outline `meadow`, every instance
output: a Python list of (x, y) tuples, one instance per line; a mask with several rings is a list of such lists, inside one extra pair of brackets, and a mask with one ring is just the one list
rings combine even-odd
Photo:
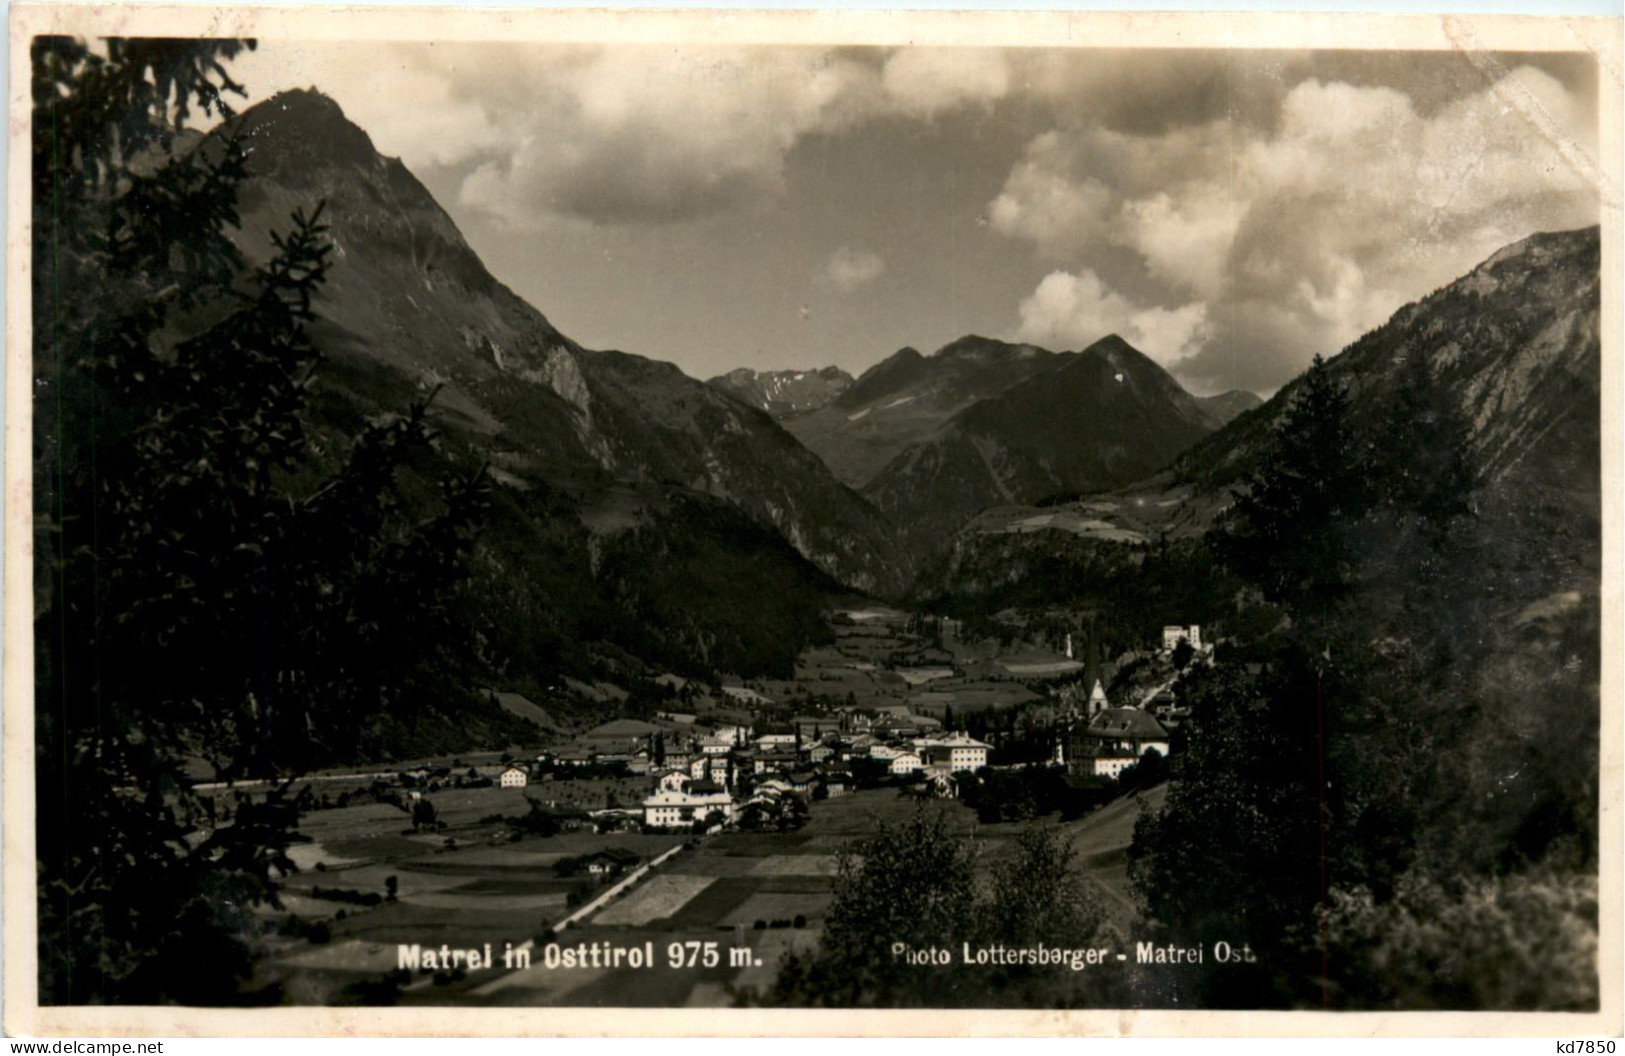
[[(563, 946), (652, 947), (655, 967), (559, 968), (542, 964), (548, 910), (481, 908), (484, 901), (505, 907), (516, 897), (558, 898), (551, 919), (566, 916), (562, 893), (569, 885), (550, 878), (540, 862), (556, 849), (576, 853), (591, 844), (625, 846), (651, 856), (674, 842), (673, 838), (571, 835), (518, 843), (496, 855), (482, 850), (440, 856), (413, 881), (411, 897), (403, 874), (401, 907), (375, 910), (336, 927), (333, 950), (303, 949), (286, 960), (308, 973), (318, 969), (359, 979), (389, 970), (394, 941), (450, 942), (453, 946), (518, 939), (514, 921), (527, 920), (539, 937), (529, 969), (480, 971), (452, 979), (417, 978), (399, 997), (407, 1004), (725, 1007), (765, 991), (786, 951), (815, 946), (832, 901), (839, 856), (884, 823), (901, 824), (916, 810), (916, 801), (890, 790), (875, 790), (815, 803), (807, 826), (792, 833), (723, 833), (693, 843), (637, 884), (552, 940)], [(1140, 810), (1160, 802), (1160, 789), (1138, 799), (1123, 799), (1095, 814), (1059, 827), (1072, 843), (1078, 866), (1121, 931), (1131, 927), (1136, 911), (1128, 895), (1123, 853)], [(1012, 850), (1023, 823), (979, 824), (973, 811), (953, 802), (932, 802), (925, 809), (942, 809), (953, 834), (966, 840), (982, 882)], [(671, 945), (716, 943), (717, 964), (670, 967), (666, 958)], [(453, 888), (435, 886), (448, 872), (458, 880)], [(336, 954), (341, 935), (350, 943), (347, 955)], [(356, 875), (372, 879), (377, 868)]]

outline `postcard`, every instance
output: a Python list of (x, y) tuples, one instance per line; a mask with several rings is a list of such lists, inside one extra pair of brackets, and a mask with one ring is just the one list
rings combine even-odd
[(21, 4), (12, 19), (5, 615), (5, 1029), (19, 1035), (412, 1034), (1618, 1035), (1620, 1024), (1620, 24), (1618, 19), (1117, 13), (341, 10)]

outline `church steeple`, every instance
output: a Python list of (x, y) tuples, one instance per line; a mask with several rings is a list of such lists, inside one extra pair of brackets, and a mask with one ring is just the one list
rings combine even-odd
[(1104, 667), (1101, 658), (1101, 644), (1095, 620), (1090, 618), (1087, 637), (1082, 648), (1084, 655), (1083, 684), (1091, 687), (1085, 713), (1090, 717), (1110, 706), (1105, 694), (1103, 682), (1105, 676)]

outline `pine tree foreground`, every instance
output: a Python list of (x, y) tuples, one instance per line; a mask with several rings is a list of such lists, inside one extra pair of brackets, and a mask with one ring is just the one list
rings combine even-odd
[[(354, 759), (372, 718), (438, 692), (430, 662), (401, 662), (399, 656), (431, 658), (486, 493), (482, 474), (441, 480), (438, 509), (426, 516), (400, 496), (401, 477), (434, 443), (423, 406), (369, 425), (342, 456), (322, 455), (307, 426), (307, 403), (321, 357), (308, 332), (331, 252), (319, 202), (293, 216), (265, 265), (249, 270), (227, 232), (237, 224), (236, 189), (250, 173), (243, 145), (227, 131), (194, 146), (182, 135), (192, 112), (230, 119), (229, 96), (243, 94), (224, 64), (253, 42), (37, 38), (32, 47), (33, 106), (37, 785), (41, 1002), (227, 1004), (276, 996), (243, 997), (259, 903), (276, 900), (274, 878), (288, 872), (293, 778), (313, 764)], [(270, 793), (224, 808), (193, 790), (197, 778), (270, 780)]]

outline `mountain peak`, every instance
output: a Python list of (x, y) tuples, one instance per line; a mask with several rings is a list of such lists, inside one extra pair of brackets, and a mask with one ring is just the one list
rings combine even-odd
[(723, 391), (777, 419), (814, 410), (836, 398), (852, 384), (853, 378), (841, 368), (832, 365), (816, 369), (759, 371), (746, 367), (740, 367), (709, 380), (708, 384)]
[(297, 160), (301, 167), (316, 162), (362, 165), (377, 164), (380, 157), (367, 133), (348, 119), (337, 102), (317, 88), (283, 90), (244, 112), (236, 119), (235, 130), (242, 138), (257, 175), (265, 175), (264, 166), (268, 157), (274, 166)]
[(908, 384), (921, 374), (926, 358), (911, 346), (905, 346), (892, 355), (866, 370), (834, 402), (842, 406), (854, 407)]
[(1112, 332), (1097, 340), (1085, 348), (1085, 352), (1129, 351), (1138, 352), (1133, 346), (1117, 333)]
[(304, 120), (321, 119), (347, 120), (340, 105), (330, 96), (313, 86), (308, 88), (285, 89), (276, 93), (264, 102), (251, 109), (266, 108), (299, 117)]
[(1240, 415), (1263, 405), (1264, 399), (1249, 390), (1233, 389), (1212, 395), (1195, 397), (1197, 404), (1210, 419), (1216, 428), (1222, 427)]
[[(1410, 304), (1326, 362), (1333, 376), (1348, 388), (1356, 419), (1377, 422), (1410, 378), (1399, 366), (1414, 357), (1425, 360), (1438, 397), (1455, 405), (1469, 429), (1468, 445), (1484, 501), (1513, 501), (1530, 510), (1540, 507), (1527, 493), (1553, 494), (1554, 507), (1591, 517), (1572, 501), (1595, 502), (1600, 356), (1599, 338), (1601, 246), (1598, 226), (1565, 231), (1537, 233), (1503, 247), (1459, 279)], [(1243, 416), (1182, 457), (1175, 471), (1209, 489), (1226, 488), (1267, 444), (1270, 427), (1284, 414), (1302, 383), (1302, 375), (1281, 388), (1256, 414)]]
[[(430, 411), (451, 460), (486, 451), (508, 498), (546, 492), (547, 515), (569, 517), (578, 502), (582, 526), (598, 532), (585, 513), (593, 495), (606, 486), (658, 487), (700, 503), (721, 502), (842, 583), (864, 590), (895, 589), (907, 571), (893, 553), (890, 526), (778, 426), (669, 364), (626, 353), (582, 349), (490, 274), (429, 190), (397, 159), (384, 157), (332, 99), (313, 89), (279, 93), (215, 129), (195, 150), (235, 137), (247, 155), (249, 174), (238, 194), (240, 221), (233, 235), (248, 262), (268, 260), (294, 212), (323, 202), (331, 252), (311, 334), (327, 356), (323, 389), (334, 406), (356, 407), (355, 417), (438, 392)], [(513, 548), (501, 556), (509, 568), (537, 568), (529, 554)], [(726, 548), (725, 528), (699, 527), (708, 547)], [(537, 584), (564, 582), (565, 566), (550, 566)], [(601, 574), (594, 557), (566, 573)], [(835, 381), (807, 375), (802, 381), (833, 388)]]
[[(925, 551), (941, 544), (968, 519), (990, 506), (1029, 504), (1051, 495), (1115, 488), (1156, 471), (1214, 427), (1172, 377), (1117, 335), (1108, 335), (1081, 352), (1050, 353), (1032, 346), (970, 338), (956, 343), (955, 353), (975, 359), (948, 359), (938, 370), (937, 389), (955, 397), (953, 416), (907, 446), (864, 483), (863, 492), (879, 509), (892, 515), (914, 545)], [(905, 424), (918, 413), (911, 402), (903, 407)]]
[(930, 358), (944, 360), (984, 360), (1014, 357), (1026, 357), (1038, 354), (1043, 350), (1028, 344), (1015, 344), (970, 333), (938, 349)]
[(1568, 230), (1535, 232), (1498, 250), (1477, 267), (1470, 274), (1492, 271), (1509, 262), (1523, 258), (1535, 258), (1542, 261), (1549, 257), (1573, 252), (1576, 248), (1598, 239), (1600, 231), (1599, 225), (1591, 225), (1586, 227)]

